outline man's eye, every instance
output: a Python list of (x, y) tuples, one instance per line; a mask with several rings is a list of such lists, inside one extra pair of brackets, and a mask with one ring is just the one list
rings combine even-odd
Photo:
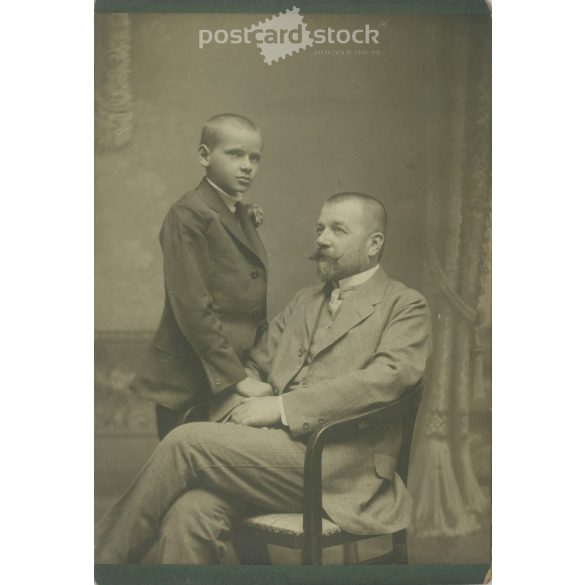
[(337, 226), (333, 228), (333, 231), (337, 233), (345, 233), (345, 230), (342, 228)]
[(251, 157), (250, 155), (250, 160), (254, 161), (255, 162), (259, 162), (261, 159), (262, 158), (258, 155), (252, 155)]

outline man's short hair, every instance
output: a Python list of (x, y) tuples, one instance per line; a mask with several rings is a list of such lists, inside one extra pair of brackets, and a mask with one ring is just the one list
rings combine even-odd
[(326, 201), (326, 203), (335, 203), (350, 200), (358, 201), (361, 205), (365, 216), (368, 222), (372, 227), (372, 232), (380, 232), (386, 237), (387, 223), (387, 213), (384, 204), (374, 197), (363, 193), (355, 192), (345, 192), (332, 195)]
[(231, 113), (224, 113), (211, 117), (205, 124), (202, 129), (200, 143), (206, 145), (211, 151), (217, 144), (222, 131), (227, 126), (231, 124), (260, 133), (259, 129), (253, 121), (242, 115)]

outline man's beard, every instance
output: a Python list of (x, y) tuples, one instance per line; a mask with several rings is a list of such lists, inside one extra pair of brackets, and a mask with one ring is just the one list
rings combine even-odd
[(369, 259), (366, 253), (360, 250), (349, 253), (339, 258), (334, 258), (322, 250), (318, 249), (310, 255), (309, 259), (315, 261), (317, 274), (322, 282), (338, 281), (342, 279), (361, 272), (367, 269)]
[(317, 274), (321, 281), (326, 282), (336, 280), (336, 276), (338, 271), (332, 263), (335, 262), (336, 265), (338, 263), (333, 260), (321, 261), (316, 262), (316, 268)]

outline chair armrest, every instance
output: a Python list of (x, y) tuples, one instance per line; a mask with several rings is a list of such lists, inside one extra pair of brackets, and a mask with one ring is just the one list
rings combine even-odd
[(422, 393), (423, 379), (418, 384), (409, 389), (395, 400), (388, 404), (360, 414), (354, 415), (328, 423), (313, 432), (309, 439), (305, 455), (304, 470), (303, 517), (304, 544), (303, 549), (303, 564), (320, 564), (322, 524), (322, 452), (325, 445), (331, 438), (353, 432), (358, 432), (372, 425), (385, 423), (400, 416), (405, 409), (418, 405)]

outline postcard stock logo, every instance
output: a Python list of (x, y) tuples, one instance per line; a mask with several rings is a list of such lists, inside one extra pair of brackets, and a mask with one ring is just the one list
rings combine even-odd
[(286, 11), (245, 29), (220, 29), (213, 31), (205, 29), (199, 29), (199, 46), (200, 50), (210, 43), (227, 44), (256, 44), (265, 61), (268, 65), (316, 44), (335, 43), (346, 44), (351, 42), (357, 44), (379, 44), (379, 31), (367, 25), (363, 28), (353, 30), (328, 28), (309, 31), (298, 8), (294, 7)]

